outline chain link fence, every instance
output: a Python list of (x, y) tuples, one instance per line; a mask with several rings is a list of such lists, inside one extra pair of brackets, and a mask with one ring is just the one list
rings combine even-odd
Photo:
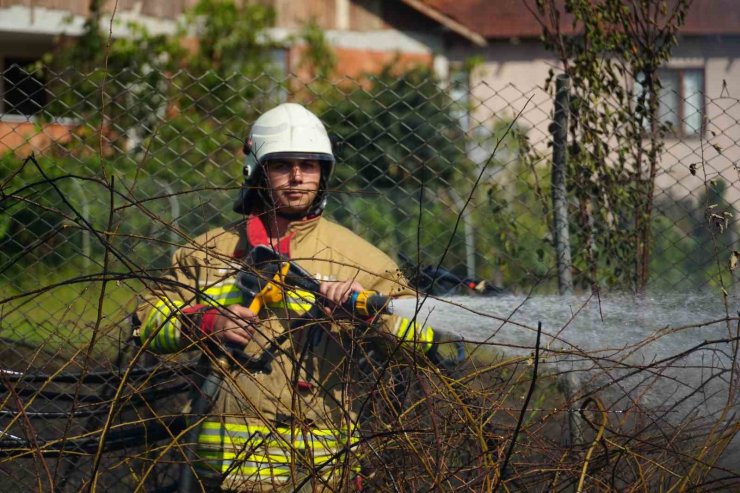
[[(303, 103), (320, 116), (336, 139), (337, 165), (326, 213), (393, 256), (420, 290), (439, 296), (508, 297), (519, 293), (549, 295), (557, 290), (557, 260), (552, 239), (551, 166), (553, 96), (541, 88), (475, 86), (462, 91), (438, 84), (423, 71), (353, 80), (303, 83), (266, 76), (255, 79), (219, 78), (213, 74), (45, 71), (42, 86), (29, 74), (6, 71), (5, 115), (0, 122), (0, 335), (3, 345), (0, 489), (9, 491), (76, 491), (90, 487), (113, 491), (171, 491), (183, 453), (167, 430), (183, 430), (179, 412), (201, 371), (189, 360), (154, 358), (131, 344), (128, 319), (144, 281), (161, 275), (176, 248), (209, 229), (240, 219), (230, 208), (241, 183), (242, 143), (251, 123), (260, 113), (287, 99)], [(737, 474), (709, 467), (734, 437), (721, 414), (711, 415), (717, 421), (682, 428), (689, 420), (670, 424), (660, 439), (645, 429), (652, 416), (639, 405), (612, 429), (599, 422), (610, 413), (592, 393), (603, 381), (578, 391), (560, 369), (539, 377), (528, 356), (504, 358), (484, 346), (486, 358), (472, 359), (453, 377), (419, 369), (405, 402), (426, 401), (427, 411), (403, 413), (410, 429), (442, 418), (437, 437), (420, 439), (412, 456), (402, 439), (378, 456), (378, 485), (388, 485), (405, 470), (401, 488), (469, 488), (472, 492), (504, 482), (516, 490), (548, 489), (548, 485), (579, 483), (591, 459), (593, 478), (618, 488), (652, 479), (665, 484), (681, 484), (671, 473), (692, 467), (694, 456), (671, 449), (672, 440), (716, 439), (717, 455), (696, 455), (708, 485), (738, 484)], [(687, 292), (732, 287), (736, 237), (734, 209), (740, 197), (735, 162), (740, 153), (740, 105), (736, 99), (721, 97), (704, 101), (705, 131), (701, 138), (667, 139), (654, 196), (649, 291)], [(625, 355), (589, 355), (574, 350), (566, 356), (648, 375), (630, 393), (659, 382), (653, 366), (628, 361)], [(587, 243), (573, 239), (575, 290), (588, 294), (595, 284), (603, 289), (631, 290), (634, 284), (595, 278), (576, 261)], [(725, 356), (699, 366), (717, 372), (730, 388), (726, 409), (737, 409), (736, 360), (728, 364)], [(441, 455), (388, 468), (389, 457), (415, 457), (430, 446)], [(525, 418), (517, 412), (530, 384), (539, 409)], [(580, 205), (570, 200), (571, 233), (583, 227)], [(518, 432), (527, 445), (506, 470), (497, 467), (507, 464)], [(711, 371), (690, 389), (694, 396), (712, 378)], [(535, 472), (530, 466), (547, 463), (558, 473)], [(626, 273), (636, 268), (629, 260), (615, 267)], [(738, 346), (732, 331), (722, 343)], [(664, 365), (684, 364), (678, 354)], [(577, 156), (571, 156), (571, 172), (578, 169)], [(445, 477), (429, 480), (432, 469)]]
[[(47, 73), (47, 87), (18, 84), (5, 103), (6, 113), (0, 128), (4, 192), (23, 190), (40, 200), (5, 198), (2, 220), (4, 275), (43, 264), (78, 272), (101, 262), (104, 245), (92, 237), (108, 220), (116, 227), (115, 238), (142, 268), (165, 267), (173, 250), (186, 237), (235, 219), (229, 206), (241, 179), (241, 141), (259, 112), (286, 99), (289, 90), (315, 110), (338, 139), (338, 163), (328, 214), (378, 245), (399, 261), (439, 266), (459, 278), (486, 279), (491, 284), (513, 292), (536, 288), (545, 293), (555, 290), (555, 260), (552, 255), (550, 187), (553, 97), (540, 88), (474, 86), (463, 96), (413, 73), (397, 81), (389, 76), (361, 84), (351, 81), (292, 88), (277, 79), (205, 81), (209, 76), (78, 73)], [(698, 290), (717, 284), (730, 259), (735, 232), (733, 214), (739, 195), (736, 176), (738, 100), (723, 97), (706, 101), (704, 137), (667, 138), (656, 183), (650, 285), (653, 290)], [(605, 288), (630, 290), (631, 285), (604, 282)], [(572, 202), (570, 216), (578, 217), (577, 204)], [(721, 236), (711, 233), (721, 221)], [(570, 158), (577, 171), (579, 156)], [(33, 154), (37, 163), (23, 161)], [(572, 218), (571, 230), (581, 226)]]

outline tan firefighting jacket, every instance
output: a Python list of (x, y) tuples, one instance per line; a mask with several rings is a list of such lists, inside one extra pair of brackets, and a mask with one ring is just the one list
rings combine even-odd
[[(358, 415), (352, 391), (355, 362), (361, 350), (352, 342), (358, 339), (352, 328), (340, 323), (307, 324), (289, 335), (275, 355), (271, 372), (247, 371), (234, 364), (225, 377), (217, 399), (201, 429), (197, 447), (200, 462), (196, 465), (200, 477), (220, 478), (227, 489), (255, 491), (293, 490), (305, 477), (317, 477), (332, 484), (347, 481), (357, 463), (353, 457), (359, 438), (357, 427)], [(246, 304), (235, 284), (236, 272), (244, 267), (244, 257), (251, 247), (261, 242), (261, 221), (253, 216), (246, 225), (244, 221), (203, 234), (175, 253), (172, 272), (154, 285), (137, 309), (137, 317), (141, 320), (140, 339), (149, 350), (159, 353), (172, 353), (203, 345), (205, 336), (198, 331), (199, 317), (205, 310), (237, 303)], [(355, 279), (366, 289), (394, 297), (412, 294), (394, 262), (378, 249), (345, 228), (321, 217), (292, 223), (282, 249), (304, 269), (322, 281)], [(286, 294), (283, 301), (262, 311), (254, 337), (243, 351), (251, 356), (258, 356), (269, 342), (287, 330), (292, 320), (304, 313), (314, 300), (310, 293), (294, 291)], [(433, 330), (399, 316), (386, 314), (375, 329), (415, 350), (423, 352), (432, 346)]]

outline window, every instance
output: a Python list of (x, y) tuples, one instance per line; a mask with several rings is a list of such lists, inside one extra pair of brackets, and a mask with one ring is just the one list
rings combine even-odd
[(41, 111), (46, 104), (47, 96), (43, 81), (35, 74), (28, 71), (28, 66), (36, 61), (31, 59), (6, 58), (2, 75), (2, 85), (3, 91), (0, 109), (2, 113), (31, 116)]
[[(698, 137), (702, 131), (704, 119), (704, 69), (693, 69), (663, 68), (658, 70), (657, 74), (662, 86), (659, 96), (658, 118), (661, 122), (669, 124), (674, 135), (684, 137)], [(638, 75), (636, 93), (639, 94), (643, 91), (641, 81), (642, 77)]]

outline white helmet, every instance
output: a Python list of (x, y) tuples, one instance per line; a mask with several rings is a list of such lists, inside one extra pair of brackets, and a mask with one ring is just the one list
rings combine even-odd
[(244, 147), (246, 156), (243, 171), (245, 183), (234, 206), (235, 211), (244, 214), (250, 213), (259, 200), (263, 203), (271, 199), (268, 193), (263, 193), (266, 189), (264, 164), (274, 159), (311, 159), (320, 161), (322, 173), (317, 197), (307, 214), (313, 215), (320, 214), (326, 204), (326, 187), (333, 173), (335, 160), (332, 150), (331, 142), (324, 126), (318, 117), (301, 105), (294, 103), (283, 103), (260, 116), (253, 125)]

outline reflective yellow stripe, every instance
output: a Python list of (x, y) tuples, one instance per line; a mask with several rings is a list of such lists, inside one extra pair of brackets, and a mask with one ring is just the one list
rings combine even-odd
[(206, 421), (202, 425), (198, 441), (204, 444), (211, 444), (229, 442), (240, 447), (247, 443), (259, 446), (276, 447), (290, 446), (304, 449), (308, 438), (309, 447), (323, 449), (344, 447), (348, 442), (353, 445), (359, 441), (359, 435), (353, 434), (350, 438), (350, 434), (343, 430), (325, 429), (310, 429), (304, 434), (303, 430), (279, 427), (272, 430), (267, 427), (258, 425), (246, 425)]
[(247, 425), (206, 421), (202, 426), (198, 441), (198, 455), (213, 460), (247, 460), (255, 464), (291, 464), (295, 452), (305, 459), (309, 459), (304, 454), (306, 450), (310, 451), (311, 462), (316, 465), (326, 464), (331, 461), (339, 462), (347, 451), (345, 447), (353, 448), (360, 442), (360, 437), (357, 433), (350, 435), (344, 431), (329, 429), (310, 429), (304, 434), (302, 430), (282, 427), (271, 430), (267, 427), (258, 425)]
[(303, 290), (289, 290), (285, 292), (285, 298), (293, 300), (293, 302), (307, 304), (312, 304), (316, 302), (316, 296), (312, 292)]
[[(202, 476), (213, 476), (216, 471), (218, 476), (227, 473), (230, 477), (237, 476), (244, 476), (252, 480), (276, 480), (281, 482), (287, 480), (291, 473), (292, 465), (284, 463), (262, 463), (237, 457), (235, 453), (208, 451), (198, 451), (199, 461), (194, 465)], [(322, 467), (320, 476), (327, 477), (333, 473), (332, 467)], [(356, 463), (349, 466), (349, 470), (359, 474), (362, 467)], [(314, 461), (311, 467), (320, 466), (329, 461), (318, 462)], [(341, 461), (337, 461), (333, 467), (343, 467), (346, 465)], [(305, 469), (305, 463), (304, 467), (298, 466), (298, 469)]]
[(142, 325), (140, 338), (143, 343), (151, 337), (149, 349), (158, 353), (166, 353), (175, 352), (180, 349), (181, 335), (181, 322), (178, 317), (180, 307), (184, 306), (183, 301), (173, 300), (169, 300), (161, 298), (155, 305), (149, 313)]
[[(244, 455), (230, 452), (204, 451), (198, 451), (198, 456), (203, 459), (206, 464), (223, 473), (229, 471), (238, 474), (252, 476), (256, 475), (268, 478), (275, 476), (290, 476), (290, 466), (283, 464), (262, 463), (251, 460), (245, 460), (239, 457)], [(231, 466), (236, 462), (237, 466)]]
[(307, 312), (311, 309), (316, 301), (316, 298), (314, 294), (308, 291), (300, 290), (285, 291), (282, 301), (275, 303), (269, 303), (268, 307), (273, 310), (278, 309), (287, 309), (299, 315), (305, 314)]
[[(204, 303), (214, 306), (227, 306), (239, 303), (244, 304), (243, 294), (234, 283), (227, 282), (217, 286), (210, 287), (203, 291), (206, 298)], [(286, 291), (282, 300), (276, 303), (269, 303), (267, 306), (271, 309), (287, 309), (299, 314), (304, 314), (311, 309), (316, 300), (315, 295), (309, 291), (297, 290)]]
[[(266, 435), (270, 434), (273, 435), (303, 437), (303, 431), (298, 428), (279, 427), (271, 428), (259, 425), (245, 425), (233, 423), (223, 423), (216, 421), (205, 421), (201, 429), (206, 430), (218, 431), (224, 429), (231, 433), (237, 433), (249, 435), (260, 434)], [(334, 429), (312, 428), (307, 432), (311, 436), (344, 439), (350, 435), (347, 429)]]
[(409, 319), (403, 318), (399, 318), (396, 327), (395, 333), (398, 338), (402, 340), (406, 339), (407, 332), (411, 324)]
[(419, 342), (422, 346), (422, 348), (425, 352), (432, 348), (434, 333), (431, 325), (420, 329), (418, 324), (404, 317), (399, 317), (395, 325), (393, 332), (404, 344), (415, 345)]
[(238, 288), (235, 283), (232, 282), (208, 288), (203, 291), (206, 298), (205, 303), (214, 306), (226, 306), (243, 302), (243, 297), (242, 293)]

